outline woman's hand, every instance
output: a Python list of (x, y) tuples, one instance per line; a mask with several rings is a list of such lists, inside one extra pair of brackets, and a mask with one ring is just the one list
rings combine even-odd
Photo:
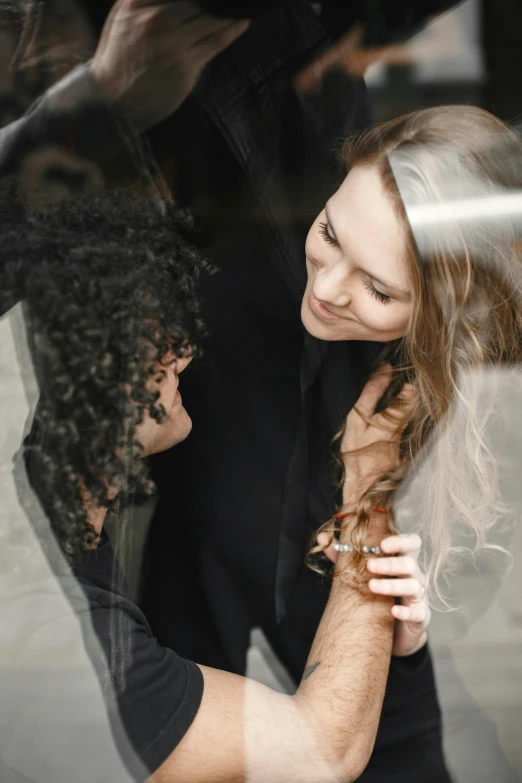
[(392, 367), (388, 364), (372, 375), (364, 387), (359, 399), (348, 415), (345, 429), (340, 446), (340, 455), (345, 465), (345, 481), (343, 491), (343, 503), (350, 505), (359, 500), (373, 482), (398, 465), (400, 458), (399, 450), (401, 437), (416, 399), (416, 391), (413, 385), (406, 383), (396, 401), (382, 413), (375, 413), (375, 408), (383, 396), (392, 378)]
[[(413, 654), (426, 644), (427, 638), (426, 630), (431, 618), (431, 612), (426, 595), (425, 577), (418, 564), (418, 560), (422, 542), (417, 534), (387, 536), (380, 544), (383, 556), (368, 558), (367, 569), (374, 576), (369, 582), (369, 588), (372, 593), (380, 595), (393, 596), (397, 597), (397, 603), (390, 609), (396, 621), (392, 654), (401, 657)], [(338, 554), (331, 543), (323, 552), (335, 565)], [(327, 546), (330, 536), (326, 531), (318, 534), (317, 541), (320, 546)]]

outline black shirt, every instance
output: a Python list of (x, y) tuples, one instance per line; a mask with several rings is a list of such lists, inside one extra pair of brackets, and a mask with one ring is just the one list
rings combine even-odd
[[(180, 741), (193, 721), (201, 701), (203, 690), (203, 676), (197, 665), (180, 657), (172, 650), (161, 646), (154, 637), (144, 614), (126, 595), (124, 582), (108, 538), (104, 534), (97, 550), (86, 552), (74, 567), (74, 573), (87, 599), (87, 604), (74, 596), (74, 591), (65, 588), (80, 620), (85, 641), (101, 682), (116, 743), (124, 761), (136, 780), (144, 780), (140, 762), (152, 773), (164, 762)], [(95, 653), (101, 646), (102, 656)], [(92, 629), (96, 632), (93, 640)]]

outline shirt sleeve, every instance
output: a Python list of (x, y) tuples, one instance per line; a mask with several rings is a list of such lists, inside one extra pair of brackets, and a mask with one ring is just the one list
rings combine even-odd
[(97, 644), (101, 645), (104, 660), (99, 671), (115, 740), (123, 760), (131, 771), (135, 767), (134, 759), (127, 758), (129, 747), (133, 756), (153, 774), (175, 749), (193, 722), (201, 702), (203, 691), (203, 676), (197, 665), (178, 656), (173, 650), (161, 646), (154, 637), (141, 611), (131, 602), (120, 596), (115, 600), (111, 597), (112, 605), (89, 609), (89, 615), (82, 622), (87, 649), (89, 645), (88, 619), (92, 624)]

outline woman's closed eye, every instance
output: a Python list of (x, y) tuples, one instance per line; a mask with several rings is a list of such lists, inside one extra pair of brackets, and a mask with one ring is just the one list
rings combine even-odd
[(383, 304), (387, 304), (391, 301), (391, 297), (387, 295), (376, 289), (372, 282), (368, 277), (364, 281), (364, 285), (370, 294), (372, 296)]
[(319, 224), (319, 232), (323, 239), (328, 243), (335, 247), (339, 247), (339, 243), (329, 232), (328, 222), (324, 222)]
[[(391, 297), (376, 289), (369, 277), (364, 280), (364, 284), (371, 296), (372, 296), (383, 304), (387, 304), (391, 301)], [(319, 232), (323, 239), (329, 244), (335, 247), (339, 247), (339, 242), (329, 232), (329, 227), (328, 222), (323, 222), (319, 224)]]

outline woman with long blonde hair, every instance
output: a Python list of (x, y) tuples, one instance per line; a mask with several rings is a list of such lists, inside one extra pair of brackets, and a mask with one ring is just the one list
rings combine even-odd
[[(431, 591), (444, 601), (441, 579), (464, 548), (472, 553), (497, 547), (491, 531), (507, 511), (502, 495), (498, 460), (491, 448), (490, 425), (499, 418), (491, 390), (507, 370), (512, 370), (522, 359), (521, 259), (517, 219), (522, 182), (522, 141), (514, 130), (484, 110), (469, 106), (447, 106), (413, 112), (366, 131), (347, 141), (341, 155), (348, 174), (310, 230), (306, 247), (308, 282), (302, 305), (302, 319), (307, 330), (322, 341), (365, 340), (386, 343), (381, 356), (381, 392), (386, 391), (387, 411), (369, 416), (356, 407), (352, 412), (368, 429), (367, 459), (376, 463), (373, 481), (360, 486), (353, 476), (353, 491), (345, 492), (342, 507), (321, 529), (311, 562), (321, 569), (315, 556), (324, 551), (334, 560), (334, 537), (339, 529), (350, 527), (353, 546), (351, 567), (342, 572), (362, 581), (367, 559), (361, 549), (370, 513), (378, 509), (391, 515), (400, 509), (398, 490), (430, 465), (422, 502), (416, 505), (416, 527), (426, 543)], [(393, 410), (402, 406), (400, 391), (410, 396), (407, 425), (391, 439), (395, 447), (390, 450), (389, 431), (394, 429)], [(341, 462), (349, 480), (351, 448), (347, 429), (340, 442)], [(414, 564), (407, 561), (402, 576), (409, 578)], [(388, 449), (389, 459), (383, 463), (382, 448)]]

